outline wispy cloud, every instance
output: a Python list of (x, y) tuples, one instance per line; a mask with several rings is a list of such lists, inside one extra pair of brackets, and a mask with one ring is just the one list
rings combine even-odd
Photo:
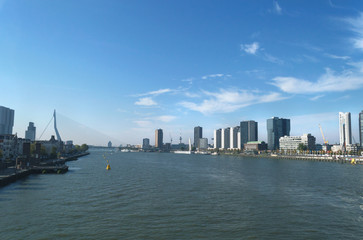
[(152, 123), (150, 121), (144, 120), (138, 120), (133, 122), (138, 125), (140, 127), (148, 127), (152, 126)]
[(227, 77), (231, 77), (231, 75), (229, 74), (209, 74), (211, 75), (206, 75), (201, 77), (201, 79), (205, 80), (209, 78), (218, 78)]
[(359, 49), (362, 50), (363, 50), (363, 13), (360, 13), (358, 17), (354, 18), (348, 18), (344, 19), (345, 22), (349, 24), (350, 30), (355, 33), (355, 37), (352, 38), (353, 44), (354, 42), (354, 47)]
[(170, 122), (176, 119), (176, 116), (168, 115), (162, 115), (164, 116), (155, 117), (155, 120), (164, 122), (168, 123), (166, 122)]
[(259, 49), (260, 47), (258, 42), (254, 42), (251, 44), (241, 44), (240, 47), (241, 50), (249, 54), (255, 55)]
[(277, 1), (273, 1), (273, 12), (280, 15), (281, 13), (282, 15), (282, 9), (278, 3)]
[(352, 70), (346, 70), (339, 74), (337, 74), (333, 71), (329, 69), (326, 69), (326, 73), (321, 76), (315, 82), (297, 78), (293, 77), (275, 77), (271, 84), (276, 86), (283, 91), (288, 93), (305, 94), (312, 94), (322, 92), (341, 92), (349, 90), (355, 90), (363, 87), (363, 75)]
[(263, 94), (260, 94), (255, 92), (243, 90), (230, 90), (220, 89), (219, 92), (213, 92), (203, 91), (203, 95), (207, 97), (200, 103), (185, 101), (181, 102), (180, 104), (187, 109), (200, 112), (204, 114), (223, 113), (233, 112), (239, 109), (255, 104), (271, 102), (277, 101), (285, 99), (281, 94), (275, 92)]
[(315, 101), (325, 96), (323, 95), (318, 95), (309, 99), (312, 101)]
[(161, 94), (173, 92), (174, 90), (168, 88), (166, 89), (161, 89), (154, 91), (152, 91), (145, 93), (133, 95), (133, 96), (137, 97), (146, 96), (154, 96), (161, 95)]
[(137, 102), (136, 100), (135, 105), (146, 106), (154, 106), (158, 104), (150, 97), (146, 97), (144, 98), (140, 98)]
[(263, 58), (266, 61), (273, 63), (280, 64), (280, 65), (284, 64), (284, 61), (278, 58), (266, 53), (264, 53)]
[(351, 58), (348, 56), (339, 56), (332, 54), (330, 54), (326, 53), (325, 56), (326, 56), (333, 59), (348, 60)]

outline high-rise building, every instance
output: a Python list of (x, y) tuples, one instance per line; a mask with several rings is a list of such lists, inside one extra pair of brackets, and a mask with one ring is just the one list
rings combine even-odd
[(29, 122), (29, 125), (26, 131), (25, 132), (25, 139), (28, 139), (32, 141), (35, 141), (36, 133), (36, 127), (35, 127), (33, 122)]
[(359, 131), (360, 141), (360, 145), (363, 149), (363, 109), (359, 114)]
[(200, 138), (199, 141), (199, 149), (205, 150), (208, 149), (208, 138)]
[(0, 107), (0, 135), (8, 134), (12, 134), (13, 127), (14, 123), (14, 110), (1, 106)]
[(274, 117), (270, 119), (267, 119), (267, 128), (268, 148), (270, 150), (274, 150), (279, 149), (279, 139), (284, 136), (290, 136), (290, 119), (286, 119), (275, 117)]
[(240, 127), (238, 126), (234, 127), (230, 127), (230, 146), (229, 148), (233, 149), (237, 149), (239, 148), (238, 143), (239, 142), (238, 139), (238, 135), (239, 137), (238, 133), (240, 129)]
[(251, 141), (258, 141), (258, 123), (254, 121), (244, 121), (240, 122), (240, 135), (241, 141), (240, 139), (241, 148), (242, 150), (244, 144)]
[(111, 148), (112, 146), (112, 142), (110, 140), (108, 143), (108, 148)]
[(147, 149), (150, 148), (150, 142), (149, 138), (144, 138), (143, 141), (142, 147), (143, 149)]
[(202, 134), (202, 127), (198, 126), (194, 128), (194, 147), (198, 148), (200, 147), (199, 144), (199, 139), (203, 137)]
[(155, 147), (160, 149), (163, 148), (163, 130), (161, 129), (156, 129), (155, 132)]
[(350, 112), (342, 113), (344, 112), (339, 112), (339, 131), (340, 141), (340, 145), (346, 147), (347, 145), (351, 145), (352, 141), (351, 128), (351, 116)]
[(225, 128), (221, 130), (221, 147), (222, 149), (226, 149), (230, 148), (230, 128)]
[(214, 148), (217, 149), (221, 148), (221, 132), (222, 130), (220, 129), (216, 129), (218, 130), (214, 130)]

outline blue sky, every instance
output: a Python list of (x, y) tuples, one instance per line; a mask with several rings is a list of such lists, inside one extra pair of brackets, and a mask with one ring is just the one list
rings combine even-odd
[[(180, 133), (185, 141), (192, 136), (194, 126), (202, 126), (204, 136), (210, 139), (213, 134), (213, 129), (239, 125), (241, 120), (254, 120), (259, 122), (259, 140), (266, 140), (266, 119), (275, 116), (291, 119), (291, 135), (314, 134), (318, 142), (322, 142), (318, 124), (322, 125), (326, 138), (332, 143), (338, 142), (338, 112), (352, 112), (353, 137), (358, 141), (358, 113), (363, 110), (362, 98), (363, 80), (363, 1), (298, 1), (186, 1), (110, 1), (66, 1), (62, 0), (46, 1), (0, 0), (0, 79), (1, 87), (0, 104), (15, 110), (14, 132), (22, 137), (29, 121), (34, 121), (39, 136), (51, 118), (54, 108), (59, 113), (58, 128), (64, 140), (72, 139), (77, 143), (106, 145), (109, 138), (116, 144), (139, 144), (145, 136), (154, 144), (154, 132), (156, 128), (164, 128), (164, 142), (177, 142)], [(42, 138), (48, 138), (55, 131), (47, 130)]]

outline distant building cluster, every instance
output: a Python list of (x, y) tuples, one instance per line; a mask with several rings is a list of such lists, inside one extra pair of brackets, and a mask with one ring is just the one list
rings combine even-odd
[(75, 150), (75, 148), (72, 141), (61, 142), (59, 134), (56, 126), (55, 111), (54, 114), (54, 126), (57, 137), (57, 140), (53, 135), (50, 140), (36, 140), (36, 128), (34, 122), (30, 122), (25, 132), (25, 138), (18, 137), (17, 134), (13, 134), (14, 116), (16, 112), (12, 109), (2, 106), (0, 106), (0, 168), (4, 167), (5, 162), (12, 161), (16, 159), (25, 160), (29, 162), (29, 159), (38, 160), (51, 157), (57, 157), (61, 154), (68, 154)]
[[(309, 133), (302, 134), (301, 136), (290, 136), (291, 124), (291, 120), (283, 118), (275, 117), (266, 120), (267, 139), (267, 143), (263, 141), (258, 141), (258, 122), (253, 120), (243, 121), (237, 126), (215, 129), (213, 135), (212, 144), (208, 144), (208, 138), (203, 138), (203, 128), (199, 126), (194, 127), (194, 134), (193, 149), (197, 151), (204, 151), (208, 150), (219, 151), (235, 151), (244, 152), (268, 151), (286, 153), (299, 151), (356, 152), (363, 148), (363, 110), (359, 115), (359, 134), (360, 142), (354, 145), (352, 141), (351, 116), (349, 112), (345, 113), (339, 112), (339, 131), (340, 143), (336, 145), (330, 145), (324, 138), (324, 145), (316, 144), (316, 138)], [(179, 144), (172, 144), (172, 138), (168, 144), (163, 142), (163, 129), (155, 129), (155, 147), (151, 146), (148, 138), (143, 138), (142, 150), (155, 150), (167, 151), (179, 149), (189, 149), (186, 145), (181, 142), (181, 136)]]

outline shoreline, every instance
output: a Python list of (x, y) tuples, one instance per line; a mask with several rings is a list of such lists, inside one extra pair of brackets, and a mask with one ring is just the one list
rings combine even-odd
[(27, 177), (32, 174), (63, 174), (68, 171), (68, 167), (65, 162), (78, 160), (78, 158), (91, 154), (88, 152), (83, 153), (61, 159), (54, 159), (43, 162), (36, 166), (32, 166), (26, 169), (17, 169), (14, 167), (10, 167), (4, 170), (0, 171), (0, 188), (6, 186), (19, 180)]

